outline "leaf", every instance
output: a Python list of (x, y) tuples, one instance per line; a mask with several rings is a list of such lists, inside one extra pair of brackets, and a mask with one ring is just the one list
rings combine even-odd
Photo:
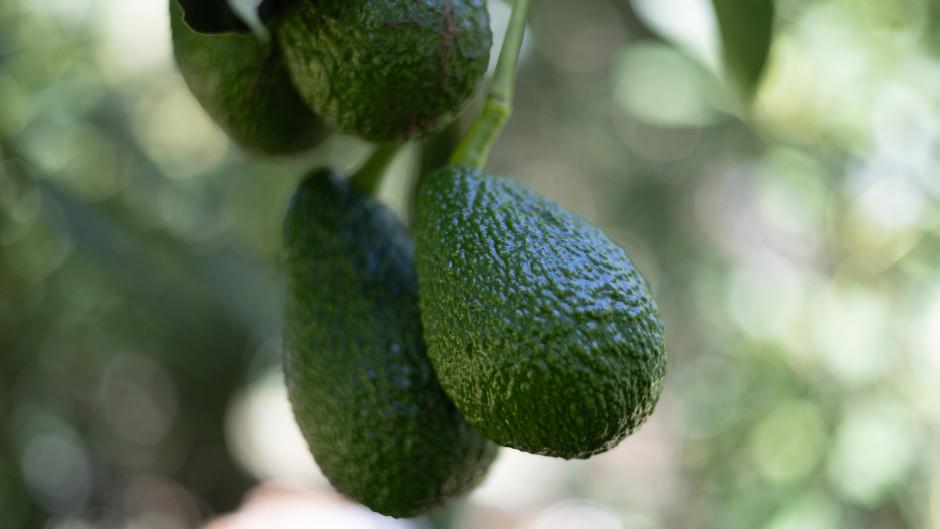
[(930, 17), (926, 34), (927, 36), (929, 49), (933, 51), (935, 54), (940, 53), (940, 2), (932, 2), (930, 5)]
[(751, 100), (759, 84), (766, 65), (772, 41), (775, 9), (774, 0), (712, 0), (721, 33), (726, 72), (742, 92), (747, 100)]

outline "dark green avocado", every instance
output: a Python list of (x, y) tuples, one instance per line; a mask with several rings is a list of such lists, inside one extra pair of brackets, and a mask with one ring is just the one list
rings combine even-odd
[(378, 142), (407, 139), (441, 128), (464, 108), (486, 71), (492, 42), (488, 12), (484, 0), (298, 0), (285, 10), (278, 32), (295, 85), (319, 115), (340, 131)]
[(441, 384), (470, 423), (494, 442), (532, 453), (565, 458), (584, 458), (610, 449), (648, 419), (660, 395), (666, 368), (663, 325), (647, 285), (626, 255), (595, 226), (510, 179), (489, 176), (473, 169), (449, 167), (436, 172), (419, 192), (416, 222), (417, 254), (421, 309), (429, 355)]
[(482, 480), (498, 449), (470, 426), (441, 389), (428, 358), (422, 336), (411, 238), (400, 221), (386, 207), (347, 184), (331, 171), (322, 169), (306, 178), (293, 197), (285, 220), (284, 235), (288, 281), (285, 336), (287, 350), (285, 372), (295, 417), (321, 470), (338, 491), (379, 513), (396, 517), (414, 517), (469, 491)]
[(292, 154), (312, 149), (327, 136), (329, 130), (304, 102), (293, 86), (277, 46), (262, 43), (251, 33), (211, 34), (195, 33), (183, 20), (183, 14), (177, 0), (170, 0), (172, 40), (176, 62), (189, 89), (213, 120), (240, 146), (249, 151), (274, 155)]

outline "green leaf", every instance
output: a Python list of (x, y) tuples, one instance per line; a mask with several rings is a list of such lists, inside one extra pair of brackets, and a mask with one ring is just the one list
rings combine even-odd
[(931, 2), (930, 7), (930, 15), (928, 28), (926, 34), (927, 42), (929, 49), (936, 53), (940, 53), (940, 2)]
[(726, 75), (729, 75), (748, 101), (752, 99), (760, 81), (767, 62), (773, 36), (774, 15), (775, 9), (774, 0), (712, 0), (721, 33)]

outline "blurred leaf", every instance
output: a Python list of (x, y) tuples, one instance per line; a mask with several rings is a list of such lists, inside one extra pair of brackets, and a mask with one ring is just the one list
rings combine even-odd
[(759, 83), (766, 64), (773, 36), (774, 9), (774, 0), (712, 0), (713, 5), (720, 29), (726, 70), (748, 101), (752, 98)]
[(930, 11), (928, 28), (926, 33), (928, 41), (928, 44), (934, 53), (940, 53), (940, 2), (931, 2), (929, 7)]

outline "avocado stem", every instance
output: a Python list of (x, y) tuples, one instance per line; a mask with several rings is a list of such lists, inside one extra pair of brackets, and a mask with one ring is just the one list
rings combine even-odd
[(361, 191), (374, 196), (378, 191), (380, 184), (388, 166), (394, 158), (402, 144), (400, 140), (377, 145), (363, 166), (351, 176), (352, 185)]
[(458, 165), (481, 169), (485, 166), (490, 150), (502, 131), (512, 112), (512, 102), (519, 55), (523, 39), (530, 0), (516, 0), (514, 6), (488, 96), (480, 113), (474, 120), (450, 161), (451, 165)]

